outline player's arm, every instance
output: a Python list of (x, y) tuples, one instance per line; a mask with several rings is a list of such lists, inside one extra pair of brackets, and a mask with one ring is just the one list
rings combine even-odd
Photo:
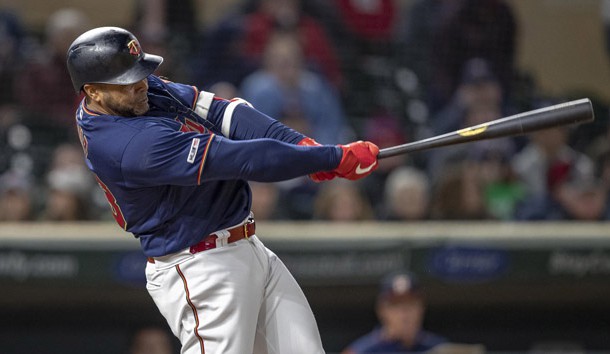
[(336, 171), (337, 175), (351, 179), (362, 178), (374, 170), (377, 164), (376, 157), (378, 150), (373, 144), (361, 142), (343, 146), (335, 146), (311, 147), (294, 145), (271, 139), (262, 139), (239, 141), (234, 141), (212, 134), (181, 133), (162, 126), (157, 126), (151, 129), (147, 129), (135, 135), (125, 149), (121, 163), (122, 171), (126, 181), (134, 184), (128, 187), (138, 187), (168, 184), (183, 185), (198, 185), (207, 180), (223, 180), (240, 179), (265, 182), (272, 182), (290, 179), (320, 171)]
[(248, 140), (265, 138), (277, 140), (292, 144), (297, 144), (305, 138), (306, 136), (292, 129), (273, 118), (259, 111), (247, 102), (241, 99), (235, 99), (230, 101), (224, 100), (214, 100), (208, 117), (216, 122), (222, 129), (223, 136), (233, 140)]

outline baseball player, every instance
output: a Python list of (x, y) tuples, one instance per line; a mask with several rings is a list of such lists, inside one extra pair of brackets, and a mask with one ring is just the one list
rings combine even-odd
[(425, 305), (422, 292), (414, 275), (405, 271), (398, 271), (386, 275), (381, 282), (376, 305), (376, 313), (381, 325), (350, 344), (341, 354), (378, 353), (428, 353), (437, 346), (447, 343), (447, 339), (436, 334), (424, 330), (422, 325), (424, 317)]
[(85, 32), (74, 41), (68, 51), (67, 64), (75, 90), (86, 95), (76, 111), (76, 120), (87, 163), (106, 195), (117, 223), (140, 240), (142, 250), (148, 258), (146, 270), (148, 291), (175, 335), (180, 339), (183, 353), (322, 353), (323, 349), (314, 316), (298, 284), (275, 254), (266, 248), (255, 234), (255, 221), (250, 211), (251, 193), (247, 181), (273, 182), (308, 175), (317, 182), (339, 177), (354, 180), (367, 176), (377, 167), (378, 148), (373, 143), (360, 141), (345, 145), (322, 145), (259, 112), (240, 99), (225, 100), (191, 86), (167, 81), (152, 74), (162, 61), (161, 57), (145, 53), (134, 35), (119, 27), (102, 27)]

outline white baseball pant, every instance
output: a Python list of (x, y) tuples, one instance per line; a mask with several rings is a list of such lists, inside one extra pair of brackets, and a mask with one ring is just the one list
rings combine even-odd
[(254, 235), (248, 238), (216, 248), (193, 254), (188, 249), (168, 256), (155, 258), (155, 263), (148, 263), (146, 268), (147, 290), (174, 333), (180, 340), (182, 345), (181, 354), (221, 353), (226, 354), (266, 353), (273, 354), (324, 353), (317, 325), (310, 307), (300, 287), (280, 259)]

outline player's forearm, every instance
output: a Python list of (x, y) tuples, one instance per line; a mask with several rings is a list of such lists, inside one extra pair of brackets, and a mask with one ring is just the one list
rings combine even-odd
[(219, 141), (212, 144), (209, 157), (202, 175), (202, 180), (235, 179), (242, 179), (263, 182), (273, 182), (285, 180), (307, 175), (314, 172), (334, 170), (340, 162), (342, 155), (341, 148), (333, 146), (310, 147), (304, 146), (297, 146), (270, 139), (263, 139), (243, 141), (230, 141), (226, 139), (214, 139)]

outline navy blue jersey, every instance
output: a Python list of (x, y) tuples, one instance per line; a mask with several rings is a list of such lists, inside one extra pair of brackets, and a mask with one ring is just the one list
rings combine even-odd
[(378, 328), (358, 339), (347, 348), (345, 352), (352, 354), (365, 353), (420, 353), (429, 351), (436, 346), (448, 342), (445, 338), (429, 332), (423, 331), (419, 332), (417, 336), (416, 341), (413, 346), (407, 347), (402, 343), (396, 340), (389, 340), (383, 337), (382, 330)]
[(136, 117), (125, 117), (102, 114), (89, 110), (84, 99), (75, 114), (87, 164), (106, 194), (116, 220), (122, 228), (139, 238), (144, 252), (147, 256), (160, 256), (176, 252), (197, 243), (207, 234), (239, 224), (250, 214), (251, 194), (247, 180), (270, 182), (289, 179), (315, 172), (332, 170), (338, 166), (343, 151), (337, 146), (309, 147), (296, 145), (304, 136), (241, 102), (224, 100), (191, 86), (163, 81), (157, 77), (150, 75), (148, 96), (150, 109), (146, 114)]

